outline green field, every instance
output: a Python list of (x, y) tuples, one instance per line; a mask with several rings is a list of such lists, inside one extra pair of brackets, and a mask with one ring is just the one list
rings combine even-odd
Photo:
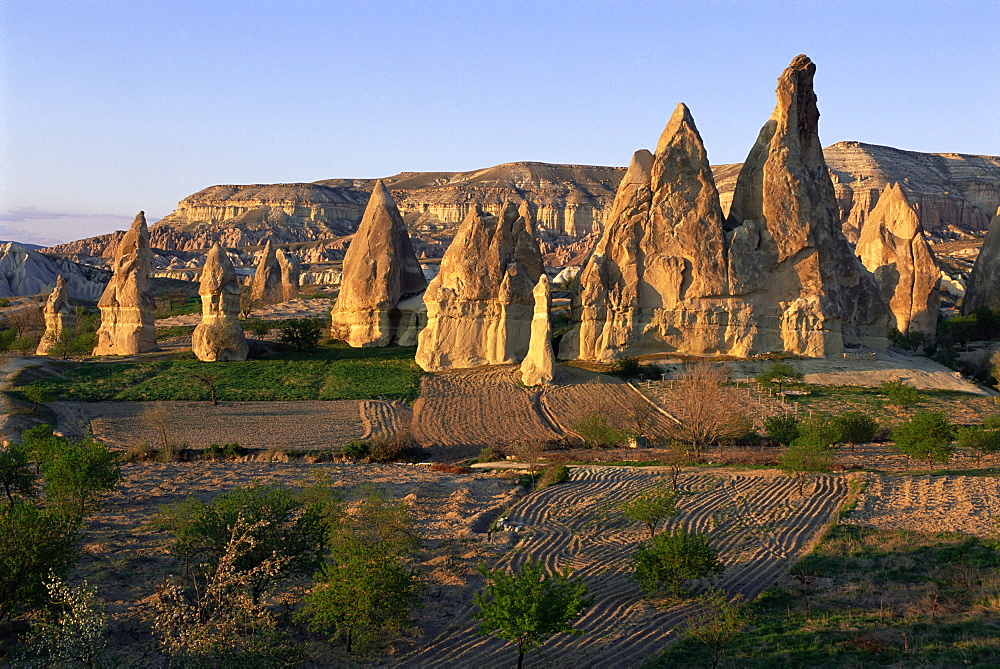
[(229, 401), (334, 400), (380, 398), (411, 401), (416, 398), (421, 371), (414, 361), (415, 347), (399, 347), (355, 349), (342, 346), (324, 346), (312, 353), (283, 353), (265, 359), (240, 362), (201, 362), (192, 358), (149, 361), (68, 363), (57, 370), (59, 375), (35, 381), (30, 386), (42, 387), (52, 392), (54, 400), (81, 401), (208, 400), (209, 391), (205, 384), (193, 379), (193, 375), (208, 375), (214, 377), (219, 399)]

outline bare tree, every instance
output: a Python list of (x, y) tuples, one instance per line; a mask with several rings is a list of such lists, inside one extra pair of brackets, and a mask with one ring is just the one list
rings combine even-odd
[(140, 415), (140, 420), (146, 427), (159, 433), (163, 443), (163, 449), (168, 450), (171, 446), (171, 441), (169, 437), (168, 430), (171, 419), (169, 408), (161, 402), (156, 402), (151, 405), (143, 409)]
[(215, 374), (203, 373), (192, 373), (189, 377), (193, 380), (201, 383), (209, 390), (212, 406), (218, 406), (217, 393), (217, 384), (218, 378)]
[(40, 307), (36, 304), (30, 304), (19, 308), (12, 308), (5, 314), (5, 318), (7, 326), (15, 330), (19, 339), (34, 331), (44, 329), (45, 324), (43, 315)]
[(687, 444), (699, 457), (706, 445), (722, 440), (742, 436), (746, 428), (746, 421), (731, 390), (722, 386), (729, 376), (727, 368), (703, 360), (688, 365), (682, 377), (675, 382), (672, 409), (679, 422), (672, 429), (672, 437)]

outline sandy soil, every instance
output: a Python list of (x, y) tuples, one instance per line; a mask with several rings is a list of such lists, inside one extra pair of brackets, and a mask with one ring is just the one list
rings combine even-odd
[(956, 475), (924, 476), (898, 476), (866, 473), (867, 486), (861, 495), (857, 506), (843, 522), (868, 525), (889, 529), (905, 529), (928, 532), (957, 531), (984, 537), (996, 536), (998, 528), (995, 520), (1000, 517), (1000, 478)]
[[(657, 607), (643, 597), (630, 577), (629, 557), (646, 529), (626, 520), (617, 509), (618, 504), (659, 481), (659, 471), (612, 467), (585, 467), (574, 470), (571, 482), (549, 488), (527, 498), (511, 510), (509, 518), (525, 523), (526, 529), (514, 550), (502, 558), (499, 564), (517, 566), (527, 559), (542, 560), (550, 569), (571, 569), (588, 583), (594, 604), (577, 625), (588, 632), (583, 636), (561, 635), (545, 646), (542, 660), (526, 656), (526, 666), (567, 667), (632, 667), (659, 650), (686, 620), (687, 605)], [(847, 492), (844, 478), (825, 476), (816, 479), (804, 497), (797, 495), (793, 481), (774, 472), (719, 472), (682, 477), (685, 496), (677, 522), (690, 529), (709, 532), (727, 568), (716, 583), (724, 588), (754, 596), (768, 587), (803, 552), (832, 515)], [(470, 606), (466, 606), (440, 635), (427, 637), (419, 648), (397, 659), (398, 666), (429, 667), (452, 666), (510, 666), (513, 654), (510, 644), (476, 634)]]
[(155, 446), (163, 442), (158, 423), (142, 416), (157, 405), (165, 407), (169, 416), (168, 437), (177, 443), (200, 449), (213, 443), (221, 444), (235, 442), (246, 448), (269, 449), (320, 449), (341, 446), (353, 439), (368, 439), (391, 433), (408, 422), (409, 409), (405, 405), (374, 400), (360, 401), (338, 401), (264, 402), (221, 402), (216, 408), (205, 402), (53, 402), (49, 406), (58, 416), (58, 430), (77, 436), (89, 433), (116, 447), (127, 448), (144, 442)]

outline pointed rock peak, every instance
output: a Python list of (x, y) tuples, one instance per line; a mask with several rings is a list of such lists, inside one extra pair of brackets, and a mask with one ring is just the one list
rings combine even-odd
[(501, 218), (506, 221), (511, 221), (517, 218), (519, 215), (518, 207), (511, 200), (505, 200), (502, 206), (501, 213)]
[(63, 289), (65, 285), (65, 282), (63, 277), (60, 273), (57, 277), (54, 289), (57, 291)]
[(659, 139), (656, 151), (657, 154), (661, 154), (666, 147), (675, 142), (675, 137), (681, 134), (692, 135), (696, 137), (699, 144), (703, 143), (692, 116), (687, 106), (683, 103), (679, 103), (673, 113)]
[(394, 199), (382, 180), (377, 180), (374, 186), (369, 200), (368, 207), (378, 206), (384, 209), (397, 207)]
[(803, 54), (798, 54), (791, 62), (789, 66), (790, 69), (796, 69), (800, 70), (805, 69), (811, 69), (811, 71), (815, 71), (815, 65), (807, 55)]
[(144, 211), (139, 211), (135, 217), (131, 226), (133, 228), (140, 226), (146, 226), (147, 224), (144, 213)]
[(627, 170), (620, 184), (619, 189), (631, 184), (649, 185), (651, 177), (651, 173), (654, 160), (654, 156), (647, 149), (640, 149), (634, 153)]
[(236, 272), (228, 255), (217, 242), (206, 255), (206, 260), (202, 273), (199, 294), (206, 295), (219, 294), (228, 283), (236, 281)]

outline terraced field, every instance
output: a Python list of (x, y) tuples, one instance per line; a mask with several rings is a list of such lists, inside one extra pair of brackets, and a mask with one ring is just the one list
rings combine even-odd
[[(563, 636), (546, 645), (541, 661), (534, 654), (526, 658), (528, 666), (565, 667), (620, 667), (637, 665), (669, 642), (686, 619), (687, 605), (656, 607), (642, 597), (636, 584), (630, 580), (629, 558), (646, 529), (625, 519), (618, 510), (619, 504), (660, 481), (659, 471), (608, 467), (574, 469), (570, 482), (535, 493), (513, 508), (509, 517), (525, 524), (526, 530), (516, 547), (497, 564), (516, 568), (527, 559), (541, 560), (550, 569), (571, 569), (587, 581), (594, 604), (577, 626), (587, 631), (584, 636)], [(690, 529), (708, 532), (727, 568), (716, 584), (730, 591), (754, 597), (778, 579), (805, 550), (836, 511), (848, 491), (843, 477), (819, 476), (800, 497), (792, 480), (775, 472), (719, 472), (690, 475), (681, 479), (684, 496), (676, 522)], [(443, 632), (418, 642), (419, 649), (394, 661), (396, 665), (412, 667), (453, 666), (510, 666), (513, 652), (509, 644), (476, 634), (468, 605)]]

